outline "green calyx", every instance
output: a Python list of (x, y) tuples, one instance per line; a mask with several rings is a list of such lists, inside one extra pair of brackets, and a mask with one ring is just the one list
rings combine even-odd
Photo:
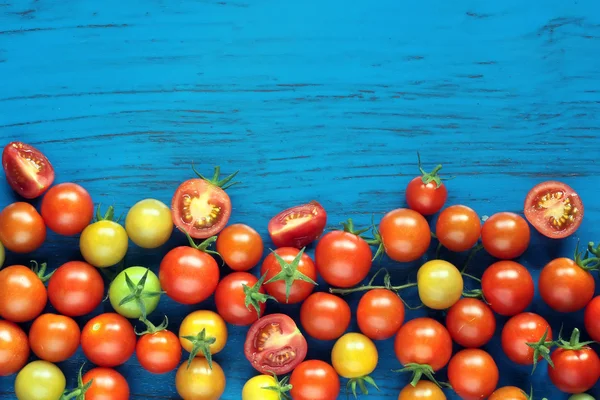
[(187, 340), (191, 342), (193, 347), (188, 358), (187, 367), (188, 369), (192, 362), (199, 352), (202, 352), (208, 363), (211, 370), (212, 368), (212, 354), (210, 350), (210, 346), (216, 342), (216, 337), (211, 337), (206, 335), (206, 329), (204, 328), (195, 336), (183, 336), (182, 338)]
[(166, 292), (162, 291), (146, 291), (145, 288), (147, 277), (150, 270), (147, 268), (144, 274), (137, 283), (134, 283), (126, 272), (124, 273), (127, 286), (131, 293), (125, 297), (119, 302), (119, 307), (130, 302), (135, 301), (140, 310), (142, 319), (146, 319), (147, 313), (145, 302), (142, 300), (159, 296)]
[(267, 284), (279, 281), (284, 281), (286, 286), (286, 303), (288, 302), (293, 282), (298, 280), (310, 283), (314, 285), (318, 285), (315, 281), (303, 273), (298, 271), (298, 267), (305, 250), (305, 248), (302, 248), (291, 263), (287, 263), (276, 251), (272, 251), (273, 256), (275, 257), (281, 267), (281, 271), (264, 283)]
[(249, 311), (251, 305), (256, 311), (258, 318), (262, 317), (261, 316), (260, 303), (266, 303), (267, 300), (272, 300), (277, 301), (274, 297), (260, 292), (260, 288), (261, 288), (266, 277), (266, 272), (254, 285), (250, 286), (243, 284), (243, 290), (245, 294), (245, 306)]
[(350, 217), (348, 220), (340, 223), (343, 227), (343, 231), (357, 236), (362, 237), (361, 235), (365, 233), (371, 229), (371, 227), (367, 227), (362, 229), (355, 229), (353, 221)]
[(578, 241), (575, 252), (574, 261), (582, 268), (587, 271), (600, 271), (600, 244), (595, 246), (594, 242), (589, 242), (586, 250), (581, 252), (579, 250), (579, 243)]
[(217, 236), (213, 236), (206, 239), (199, 244), (196, 243), (194, 239), (190, 236), (188, 232), (180, 228), (179, 228), (186, 236), (188, 240), (190, 247), (208, 254), (218, 256), (222, 258), (220, 254), (216, 251), (209, 249), (210, 246), (217, 241)]
[(279, 400), (290, 400), (288, 393), (293, 387), (289, 382), (289, 375), (279, 380), (277, 376), (274, 373), (273, 376), (276, 382), (276, 386), (271, 386), (263, 387), (264, 390), (272, 391), (277, 393), (279, 397)]
[(200, 178), (215, 186), (219, 187), (224, 190), (225, 190), (236, 184), (238, 184), (241, 182), (231, 182), (240, 171), (237, 171), (228, 176), (223, 179), (219, 179), (220, 175), (220, 166), (216, 166), (214, 169), (214, 173), (213, 177), (209, 179), (198, 172), (192, 163), (192, 168), (195, 174)]
[(44, 263), (38, 264), (38, 262), (34, 260), (30, 261), (32, 271), (37, 275), (42, 282), (47, 282), (51, 277), (54, 273), (55, 271), (52, 272), (48, 274), (45, 274), (47, 267), (47, 263)]
[(93, 379), (92, 379), (84, 385), (82, 379), (82, 372), (85, 362), (79, 369), (77, 380), (78, 382), (78, 387), (71, 391), (65, 391), (59, 400), (68, 400), (72, 399), (79, 400), (85, 400), (85, 394), (90, 388), (93, 383)]
[(112, 205), (108, 207), (107, 211), (103, 215), (101, 212), (101, 204), (99, 204), (97, 208), (96, 213), (94, 220), (94, 222), (103, 221), (112, 221), (118, 224), (122, 217), (122, 215), (120, 216), (115, 220), (114, 217), (114, 208)]
[(356, 399), (357, 397), (357, 389), (358, 387), (363, 395), (368, 395), (368, 389), (366, 383), (374, 387), (379, 391), (380, 391), (375, 381), (369, 376), (367, 375), (362, 377), (350, 379), (347, 384), (346, 387), (347, 392), (351, 392)]
[(144, 317), (143, 316), (139, 318), (139, 321), (143, 322), (147, 329), (141, 332), (138, 332), (136, 328), (134, 326), (134, 331), (138, 336), (142, 336), (148, 334), (154, 334), (158, 332), (163, 331), (167, 329), (169, 322), (168, 323), (168, 318), (165, 314), (165, 316), (163, 320), (160, 325), (156, 326), (151, 322)]
[(372, 261), (374, 261), (378, 258), (384, 253), (385, 249), (382, 237), (373, 220), (371, 229), (373, 238), (365, 241), (370, 245), (375, 246), (377, 246), (377, 249), (374, 256), (373, 255)]
[(431, 172), (426, 172), (422, 167), (421, 160), (419, 152), (417, 152), (418, 160), (418, 167), (422, 175), (422, 181), (424, 184), (428, 184), (434, 181), (438, 189), (442, 184), (442, 180), (438, 173), (442, 168), (441, 164), (437, 165)]
[(533, 374), (537, 366), (540, 356), (547, 361), (550, 366), (554, 369), (554, 365), (552, 360), (550, 357), (551, 349), (555, 343), (555, 342), (547, 339), (549, 333), (549, 329), (548, 327), (538, 342), (526, 343), (530, 348), (534, 349), (532, 374)]
[(415, 387), (420, 380), (424, 376), (441, 388), (442, 384), (435, 379), (434, 374), (435, 373), (433, 369), (430, 365), (424, 364), (411, 363), (407, 363), (402, 369), (397, 370), (393, 370), (393, 372), (397, 372), (404, 373), (408, 372), (412, 374), (412, 376), (410, 384)]
[(574, 328), (570, 337), (569, 341), (565, 341), (562, 337), (562, 326), (559, 333), (559, 337), (555, 344), (558, 347), (567, 350), (580, 350), (587, 347), (591, 344), (596, 343), (595, 341), (589, 341), (581, 342), (579, 341), (580, 337), (580, 332), (578, 328)]

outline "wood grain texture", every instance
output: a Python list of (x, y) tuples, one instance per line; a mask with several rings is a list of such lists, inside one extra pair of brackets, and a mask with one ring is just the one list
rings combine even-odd
[[(267, 221), (280, 209), (316, 198), (328, 209), (330, 226), (350, 216), (363, 225), (404, 204), (403, 188), (416, 172), (417, 149), (429, 165), (443, 161), (450, 191), (449, 204), (466, 203), (483, 216), (504, 210), (520, 212), (526, 191), (541, 180), (562, 179), (577, 189), (586, 203), (586, 218), (577, 236), (584, 241), (598, 240), (600, 220), (598, 196), (600, 139), (600, 3), (593, 0), (569, 0), (480, 2), (471, 0), (410, 2), (393, 0), (367, 1), (318, 0), (290, 1), (262, 0), (142, 0), (93, 2), (0, 0), (0, 137), (3, 143), (20, 139), (41, 148), (55, 164), (58, 182), (75, 181), (87, 187), (96, 203), (114, 204), (118, 212), (149, 196), (169, 203), (177, 184), (191, 176), (191, 161), (207, 172), (219, 164), (226, 173), (239, 169), (243, 184), (230, 189), (234, 209), (231, 222), (245, 222), (266, 236)], [(531, 377), (528, 369), (513, 366), (498, 347), (500, 327), (494, 341), (487, 347), (501, 368), (501, 383), (536, 389), (534, 398), (567, 399), (549, 384), (545, 364)], [(228, 348), (215, 358), (227, 373), (226, 400), (239, 399), (243, 383), (255, 374), (241, 352), (246, 329), (231, 327)], [(118, 369), (129, 379), (135, 399), (175, 399), (174, 373), (152, 377), (133, 360)], [(407, 378), (390, 371), (399, 367), (391, 341), (377, 343), (381, 361), (374, 375), (382, 390), (371, 399), (396, 399)], [(537, 278), (540, 268), (553, 257), (572, 254), (577, 237), (557, 243), (536, 235), (522, 261)], [(81, 258), (76, 239), (49, 235), (47, 244), (32, 256), (56, 267), (68, 260)], [(144, 251), (131, 244), (127, 264), (157, 267), (163, 254), (186, 239), (175, 234), (169, 244), (155, 251)], [(557, 332), (562, 322), (566, 332), (583, 323), (582, 313), (565, 316), (550, 311), (537, 297), (529, 309), (548, 317)], [(215, 307), (211, 300), (190, 308), (162, 299), (154, 318), (168, 312), (174, 330), (190, 310)], [(399, 265), (384, 259), (380, 264), (392, 270), (395, 282), (414, 279), (419, 262)], [(332, 343), (309, 340), (309, 358), (329, 359)], [(84, 356), (79, 352), (76, 358), (60, 365), (72, 387)], [(13, 377), (0, 378), (0, 399), (13, 399)], [(2, 207), (16, 199), (2, 179), (0, 201)], [(282, 311), (298, 317), (298, 306), (269, 305), (268, 312)], [(493, 260), (480, 254), (472, 270), (478, 274)], [(443, 314), (421, 310), (408, 312), (408, 318), (426, 314), (443, 319)], [(32, 257), (9, 254), (7, 263), (25, 262)], [(462, 262), (465, 255), (442, 254), (451, 261)], [(416, 292), (409, 292), (406, 300), (416, 302)], [(358, 296), (348, 298), (355, 307)]]

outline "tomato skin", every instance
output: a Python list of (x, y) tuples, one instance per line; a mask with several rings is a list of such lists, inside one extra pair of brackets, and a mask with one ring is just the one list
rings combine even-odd
[[(203, 330), (205, 330), (207, 338), (212, 337), (217, 340), (208, 347), (212, 355), (219, 353), (226, 345), (228, 338), (228, 332), (225, 322), (220, 315), (208, 310), (198, 310), (187, 315), (181, 323), (179, 331), (179, 338), (181, 346), (188, 352), (192, 351), (193, 344), (190, 340), (183, 338), (186, 336), (195, 336)], [(200, 352), (195, 357), (204, 357), (204, 353)]]
[(52, 184), (55, 177), (54, 168), (46, 156), (40, 151), (32, 146), (22, 142), (11, 142), (5, 146), (2, 156), (2, 164), (9, 184), (13, 190), (26, 199), (33, 199), (38, 197), (46, 191)]
[(275, 216), (269, 221), (268, 228), (269, 234), (273, 242), (276, 247), (294, 247), (300, 249), (306, 246), (319, 238), (323, 232), (327, 222), (327, 214), (324, 208), (316, 201), (312, 201), (308, 203), (286, 209)]
[(310, 295), (302, 304), (300, 311), (300, 320), (303, 327), (307, 334), (312, 337), (319, 340), (333, 340), (339, 338), (347, 329), (350, 323), (351, 317), (351, 311), (349, 306), (346, 301), (339, 297), (332, 294), (321, 292), (317, 292)]
[(516, 214), (508, 212), (500, 212), (489, 217), (483, 225), (481, 233), (482, 243), (486, 251), (494, 257), (501, 259), (513, 259), (519, 257), (526, 251), (530, 241), (530, 229), (527, 221), (520, 216)]
[(417, 274), (417, 283), (419, 296), (423, 304), (432, 309), (442, 310), (450, 307), (456, 303), (462, 295), (463, 285), (463, 281), (461, 273), (455, 266), (448, 262), (443, 260), (431, 260), (422, 265)]
[(26, 363), (30, 354), (28, 338), (24, 331), (17, 325), (8, 321), (0, 320), (0, 376), (8, 376), (17, 373)]
[(548, 374), (553, 384), (560, 390), (566, 393), (574, 394), (586, 392), (595, 386), (600, 376), (600, 359), (594, 350), (588, 346), (584, 346), (581, 350), (569, 350), (561, 348), (556, 349), (550, 356), (554, 364), (554, 369), (548, 364)]
[(163, 330), (158, 332), (145, 334), (138, 339), (136, 346), (136, 356), (141, 366), (148, 371), (155, 374), (163, 374), (173, 370), (180, 364), (182, 351), (179, 339), (173, 332), (167, 330)]
[(488, 400), (528, 400), (529, 398), (524, 392), (524, 391), (519, 388), (512, 386), (505, 386), (494, 391)]
[(499, 378), (499, 370), (493, 358), (485, 351), (478, 349), (466, 349), (460, 351), (453, 356), (448, 365), (448, 379), (454, 390), (463, 400), (477, 400), (487, 398), (493, 393), (497, 386)]
[(379, 230), (386, 253), (392, 260), (400, 262), (410, 262), (418, 259), (425, 254), (429, 246), (431, 239), (431, 233), (426, 219), (420, 214), (414, 210), (400, 208), (389, 212), (382, 219), (379, 226)]
[(438, 188), (436, 181), (425, 183), (423, 181), (423, 177), (419, 176), (411, 180), (407, 186), (406, 191), (406, 200), (409, 208), (421, 214), (426, 216), (435, 214), (442, 208), (446, 201), (448, 195), (446, 187), (442, 182)]
[(409, 384), (403, 388), (399, 395), (398, 400), (446, 400), (446, 397), (441, 389), (437, 385), (432, 382), (424, 380), (419, 380), (414, 388), (411, 384)]
[(225, 391), (226, 382), (226, 378), (222, 369), (218, 363), (213, 360), (211, 369), (206, 359), (202, 358), (194, 358), (188, 369), (186, 361), (178, 368), (176, 375), (176, 389), (179, 395), (185, 400), (219, 400)]
[(47, 292), (43, 283), (37, 275), (30, 269), (22, 265), (13, 265), (0, 270), (0, 306), (0, 317), (13, 322), (20, 323), (32, 320), (41, 314), (47, 302)]
[(59, 399), (65, 390), (66, 382), (66, 378), (60, 369), (55, 365), (46, 361), (37, 360), (29, 363), (18, 373), (15, 382), (15, 392), (17, 400), (54, 400)]
[(595, 289), (595, 282), (591, 273), (578, 266), (572, 259), (566, 258), (558, 258), (549, 262), (541, 271), (538, 284), (540, 294), (544, 302), (554, 310), (565, 313), (574, 312), (583, 308), (590, 302), (594, 295)]
[(584, 322), (585, 328), (588, 334), (592, 340), (596, 341), (600, 341), (600, 296), (596, 296), (594, 299), (589, 302), (586, 308), (584, 315)]
[(376, 368), (378, 361), (378, 352), (374, 343), (366, 336), (361, 334), (352, 332), (344, 335), (337, 340), (333, 347), (331, 355), (333, 367), (340, 376), (350, 379), (363, 377), (372, 373)]
[(84, 229), (80, 236), (80, 250), (82, 255), (87, 262), (95, 267), (102, 268), (113, 266), (122, 260), (127, 252), (128, 244), (128, 237), (124, 228), (119, 224), (113, 221), (107, 220), (100, 220), (89, 225)]
[(453, 205), (443, 210), (439, 216), (436, 225), (436, 235), (441, 244), (448, 249), (455, 252), (461, 252), (471, 249), (477, 242), (481, 235), (481, 222), (477, 213), (469, 207), (462, 205)]
[(434, 371), (438, 371), (448, 363), (452, 354), (452, 340), (446, 328), (440, 323), (430, 318), (420, 317), (409, 321), (401, 327), (396, 336), (394, 344), (395, 355), (402, 365), (413, 363), (430, 365)]
[(160, 285), (169, 297), (177, 302), (184, 304), (196, 304), (202, 302), (214, 293), (218, 284), (220, 273), (219, 268), (215, 260), (208, 254), (188, 246), (180, 246), (168, 252), (162, 260), (160, 265), (159, 274)]
[(137, 339), (133, 327), (129, 321), (119, 314), (113, 313), (105, 313), (92, 318), (83, 328), (81, 336), (81, 346), (86, 357), (93, 363), (101, 367), (114, 367), (125, 363), (134, 353)]
[(79, 261), (70, 261), (60, 266), (53, 274), (48, 283), (48, 297), (53, 307), (61, 314), (72, 317), (82, 316), (91, 313), (102, 302), (104, 295), (104, 283), (102, 277), (96, 268), (87, 263)]
[[(536, 343), (541, 339), (546, 331), (548, 332), (547, 337), (548, 342), (552, 340), (552, 330), (548, 322), (542, 317), (536, 314), (526, 312), (514, 316), (508, 320), (502, 330), (501, 342), (503, 350), (509, 359), (515, 363), (522, 365), (533, 365), (534, 351), (531, 347), (527, 346), (527, 343)], [(537, 361), (542, 359), (541, 355)]]
[(83, 375), (82, 381), (84, 385), (93, 380), (92, 384), (85, 394), (85, 400), (129, 400), (130, 390), (127, 381), (122, 375), (113, 369), (109, 368), (98, 367), (91, 370)]
[(354, 234), (338, 230), (326, 233), (319, 241), (315, 250), (315, 263), (319, 273), (328, 284), (338, 287), (347, 288), (355, 286), (367, 277), (371, 267), (373, 255), (370, 247), (365, 240)]
[(390, 290), (386, 289), (373, 289), (366, 292), (360, 300), (356, 311), (358, 325), (361, 332), (371, 339), (376, 340), (385, 340), (395, 335), (403, 324), (405, 316), (405, 308), (404, 304), (398, 295)]
[[(259, 280), (253, 275), (246, 272), (235, 272), (228, 275), (221, 280), (217, 286), (214, 297), (218, 314), (221, 315), (226, 322), (234, 325), (245, 326), (252, 324), (258, 319), (258, 314), (253, 306), (246, 307), (245, 303), (246, 295), (244, 291), (244, 285), (250, 288), (256, 284)], [(265, 303), (261, 302), (259, 304), (260, 314), (263, 315), (265, 310)], [(265, 294), (265, 289), (261, 286), (259, 293)]]
[(92, 199), (88, 192), (82, 187), (74, 183), (61, 183), (49, 189), (43, 198), (41, 206), (41, 214), (47, 227), (53, 231), (61, 235), (70, 236), (81, 233), (85, 227), (89, 224), (93, 217), (94, 207)]
[(269, 387), (277, 387), (277, 382), (272, 375), (257, 375), (247, 381), (243, 387), (242, 392), (242, 400), (281, 400), (280, 395), (275, 391), (267, 389)]
[(533, 299), (534, 295), (534, 283), (530, 273), (524, 266), (513, 261), (500, 261), (493, 264), (486, 269), (481, 279), (483, 295), (494, 312), (504, 316), (512, 316), (522, 312), (527, 308)]
[[(133, 300), (121, 305), (120, 302), (132, 293), (127, 284), (126, 275), (130, 278), (133, 283), (137, 285), (145, 274), (147, 274), (145, 283), (143, 293), (160, 293), (161, 289), (158, 277), (151, 271), (144, 267), (138, 266), (134, 266), (125, 269), (117, 275), (110, 285), (108, 293), (110, 302), (114, 310), (127, 318), (137, 319), (143, 316), (143, 312), (137, 301)], [(151, 297), (142, 297), (140, 300), (144, 303), (146, 314), (152, 313), (157, 307), (160, 299), (160, 295)]]
[(462, 298), (448, 310), (446, 318), (446, 327), (453, 340), (458, 344), (466, 348), (478, 348), (488, 343), (493, 337), (496, 327), (496, 319), (491, 309), (481, 300), (470, 298)]
[(138, 246), (144, 248), (151, 249), (159, 247), (166, 243), (171, 236), (173, 229), (173, 225), (171, 211), (169, 207), (160, 201), (155, 199), (145, 199), (136, 203), (128, 212), (125, 222), (125, 227), (128, 237)]
[(291, 374), (290, 381), (292, 388), (290, 393), (294, 400), (337, 400), (340, 390), (340, 382), (339, 377), (334, 368), (325, 362), (318, 360), (311, 360), (303, 362), (297, 366)]
[(5, 207), (0, 213), (0, 240), (7, 249), (16, 253), (30, 253), (38, 249), (44, 242), (46, 238), (46, 228), (42, 217), (32, 205), (22, 202), (16, 202)]
[[(306, 299), (314, 291), (314, 285), (309, 282), (299, 280), (295, 280), (291, 286), (289, 298), (286, 302), (286, 285), (285, 281), (281, 280), (270, 283), (264, 285), (265, 290), (280, 303), (293, 304), (298, 303)], [(265, 259), (261, 267), (261, 276), (266, 275), (265, 283), (267, 282), (281, 271), (281, 266), (278, 261), (271, 252)], [(305, 252), (301, 257), (297, 270), (315, 281), (317, 278), (316, 268), (311, 258)], [(291, 263), (298, 254), (300, 250), (293, 247), (281, 247), (274, 251), (287, 263)]]
[(32, 350), (40, 359), (54, 363), (65, 361), (74, 355), (80, 343), (80, 328), (74, 320), (66, 316), (48, 313), (40, 315), (32, 324), (29, 333), (29, 340)]
[(248, 225), (240, 224), (233, 224), (222, 230), (217, 239), (216, 244), (216, 249), (223, 259), (223, 260), (233, 271), (248, 271), (260, 262), (264, 249), (264, 245), (261, 237), (259, 233)]

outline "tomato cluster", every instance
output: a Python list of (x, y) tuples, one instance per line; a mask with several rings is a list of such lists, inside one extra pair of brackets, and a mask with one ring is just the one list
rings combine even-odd
[[(287, 209), (272, 218), (267, 227), (274, 249), (263, 259), (264, 239), (249, 225), (228, 223), (233, 208), (227, 190), (237, 173), (221, 179), (219, 167), (211, 179), (199, 175), (179, 185), (169, 206), (155, 199), (143, 199), (130, 209), (122, 226), (111, 208), (95, 211), (91, 195), (77, 183), (52, 185), (55, 173), (52, 164), (39, 150), (18, 141), (6, 146), (2, 159), (9, 185), (26, 200), (42, 196), (41, 212), (24, 200), (8, 205), (0, 213), (0, 267), (4, 261), (4, 246), (9, 252), (31, 253), (45, 242), (47, 228), (62, 236), (78, 236), (82, 260), (69, 261), (47, 275), (47, 264), (9, 265), (0, 270), (0, 376), (14, 375), (17, 400), (55, 400), (59, 398), (129, 399), (130, 391), (126, 378), (114, 369), (136, 355), (141, 366), (151, 374), (175, 372), (175, 389), (184, 400), (217, 400), (225, 393), (226, 378), (217, 356), (228, 345), (228, 324), (248, 327), (243, 353), (259, 374), (246, 382), (241, 393), (242, 400), (335, 400), (340, 395), (342, 380), (353, 395), (379, 389), (374, 376), (380, 358), (376, 342), (393, 338), (400, 372), (412, 374), (411, 382), (399, 392), (398, 400), (446, 398), (436, 373), (445, 368), (451, 389), (462, 399), (524, 399), (531, 398), (515, 386), (497, 388), (500, 372), (493, 357), (480, 348), (492, 340), (497, 326), (496, 314), (510, 318), (501, 328), (501, 346), (508, 359), (517, 364), (535, 366), (545, 358), (551, 382), (564, 393), (580, 394), (592, 388), (600, 377), (600, 358), (575, 328), (568, 340), (555, 333), (543, 316), (527, 311), (536, 290), (529, 270), (515, 260), (528, 249), (531, 234), (528, 221), (543, 235), (557, 239), (573, 234), (582, 222), (583, 202), (572, 188), (554, 181), (537, 184), (526, 197), (523, 217), (511, 212), (498, 212), (483, 221), (474, 210), (462, 204), (444, 208), (449, 192), (438, 174), (442, 166), (427, 174), (418, 163), (422, 174), (409, 182), (406, 191), (407, 208), (392, 209), (370, 228), (356, 229), (351, 220), (324, 234), (328, 214), (316, 200)], [(555, 258), (542, 269), (537, 288), (549, 308), (564, 313), (585, 309), (584, 327), (593, 340), (600, 341), (600, 296), (595, 298), (594, 272), (600, 265), (600, 248), (590, 243), (585, 251), (576, 250), (575, 258)], [(168, 250), (156, 272), (142, 266), (123, 264), (130, 241), (147, 250), (163, 246), (173, 234), (173, 225), (187, 237), (189, 243)], [(395, 263), (422, 260), (432, 241), (439, 243), (436, 258), (421, 262), (415, 282), (393, 285), (391, 275), (382, 269), (362, 284), (372, 271), (373, 261), (384, 254)], [(179, 304), (196, 305), (214, 295), (216, 311), (201, 309), (187, 314), (175, 333), (169, 329), (168, 316), (157, 327), (148, 318), (165, 295)], [(479, 278), (439, 257), (441, 247), (453, 252), (469, 252), (471, 256), (483, 248), (496, 259)], [(56, 364), (71, 358), (81, 344), (84, 355), (95, 367), (79, 375), (78, 386), (65, 393), (66, 379)], [(400, 292), (416, 286), (422, 306), (445, 313), (443, 321), (428, 316), (410, 319)], [(306, 359), (309, 347), (303, 332), (316, 340), (333, 341), (330, 362)], [(266, 312), (269, 301), (284, 304), (300, 304), (300, 326), (286, 314)], [(94, 316), (81, 328), (73, 318), (91, 314), (105, 298), (115, 311)], [(360, 332), (348, 332), (354, 312), (342, 296), (361, 292), (355, 315)], [(329, 292), (315, 291), (319, 276), (330, 286)], [(465, 280), (477, 281), (482, 288), (466, 291)], [(440, 212), (433, 232), (426, 218)], [(219, 260), (233, 271), (223, 276)], [(48, 301), (57, 313), (43, 313)], [(260, 263), (259, 276), (249, 272)], [(314, 258), (304, 251), (314, 245)], [(453, 342), (464, 348), (453, 353)], [(28, 334), (21, 326), (31, 322)], [(31, 352), (38, 359), (28, 363)]]

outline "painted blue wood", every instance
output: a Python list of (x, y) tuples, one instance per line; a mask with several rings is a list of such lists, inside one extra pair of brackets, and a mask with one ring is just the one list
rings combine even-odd
[[(308, 0), (294, 2), (270, 0), (114, 1), (92, 2), (1, 0), (0, 7), (0, 139), (30, 142), (45, 152), (57, 168), (57, 182), (74, 181), (86, 186), (96, 203), (113, 204), (122, 212), (142, 198), (153, 197), (169, 203), (176, 186), (191, 175), (190, 162), (207, 171), (219, 163), (227, 173), (239, 169), (243, 184), (230, 189), (234, 207), (231, 222), (246, 222), (265, 235), (267, 222), (280, 209), (316, 198), (327, 208), (332, 226), (350, 216), (362, 225), (394, 208), (404, 206), (403, 188), (417, 170), (415, 153), (419, 149), (427, 163), (444, 162), (444, 173), (457, 177), (449, 183), (449, 204), (466, 203), (483, 216), (502, 210), (521, 211), (526, 190), (544, 179), (560, 179), (577, 188), (586, 204), (586, 218), (577, 236), (557, 243), (534, 234), (531, 246), (521, 260), (537, 278), (542, 265), (558, 255), (571, 255), (577, 240), (599, 240), (600, 210), (597, 196), (600, 112), (600, 3), (593, 0), (569, 0), (480, 2), (471, 0), (410, 2), (389, 0), (372, 1)], [(548, 381), (545, 363), (530, 377), (528, 368), (514, 367), (500, 351), (498, 336), (485, 348), (493, 354), (501, 370), (500, 385), (535, 386), (535, 398), (566, 399)], [(243, 383), (255, 374), (241, 352), (246, 329), (230, 327), (227, 349), (215, 357), (227, 373), (226, 399), (239, 399)], [(132, 360), (118, 369), (129, 379), (134, 399), (175, 398), (174, 373), (153, 377)], [(371, 399), (396, 399), (407, 378), (390, 371), (398, 367), (391, 340), (377, 343), (381, 360), (374, 374), (382, 390)], [(7, 263), (47, 260), (53, 268), (68, 260), (81, 258), (76, 239), (50, 235), (44, 247), (31, 256), (8, 255)], [(144, 251), (131, 244), (127, 263), (156, 268), (162, 256), (172, 247), (186, 241), (178, 234), (166, 246), (154, 251)], [(582, 312), (564, 316), (553, 312), (537, 298), (529, 308), (550, 319), (553, 329), (582, 327)], [(211, 300), (190, 308), (163, 299), (155, 317), (168, 313), (174, 330), (189, 310), (215, 307)], [(380, 264), (392, 270), (396, 281), (414, 278), (419, 262), (401, 265), (384, 259)], [(309, 340), (309, 358), (329, 359), (332, 343)], [(71, 386), (84, 357), (79, 352), (76, 358), (60, 364)], [(12, 399), (13, 377), (0, 378), (0, 399)], [(298, 306), (269, 305), (268, 310), (298, 316)], [(0, 207), (16, 199), (5, 183), (1, 182)], [(483, 254), (476, 258), (472, 272), (480, 273), (493, 259)], [(408, 318), (426, 314), (442, 319), (442, 314), (421, 310), (408, 312)], [(443, 253), (443, 257), (460, 264), (465, 256)], [(407, 301), (415, 303), (417, 294), (409, 291)], [(505, 318), (498, 317), (498, 335)], [(348, 299), (355, 307), (358, 295)]]

